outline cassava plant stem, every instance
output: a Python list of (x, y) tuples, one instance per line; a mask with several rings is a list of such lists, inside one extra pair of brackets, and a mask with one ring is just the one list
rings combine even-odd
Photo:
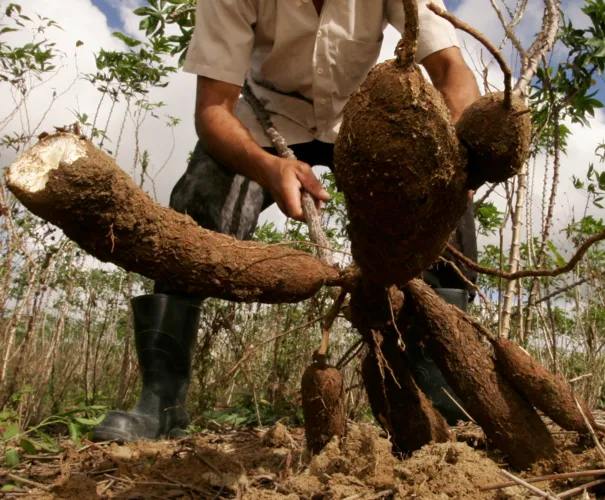
[(417, 0), (403, 0), (403, 5), (405, 20), (404, 31), (401, 38), (396, 47), (395, 54), (398, 62), (404, 69), (409, 67), (414, 63), (417, 47), (419, 28), (419, 21), (417, 4)]
[(434, 4), (430, 3), (427, 7), (436, 14), (450, 22), (453, 26), (469, 34), (485, 46), (497, 61), (504, 75), (504, 100), (503, 104), (506, 109), (510, 109), (511, 105), (512, 91), (512, 73), (500, 51), (482, 34), (455, 16)]
[[(309, 234), (312, 242), (316, 244), (318, 258), (325, 264), (329, 266), (333, 266), (333, 257), (330, 243), (323, 229), (320, 217), (316, 209), (313, 197), (307, 192), (303, 190), (302, 197), (302, 206), (306, 221), (309, 228)], [(294, 153), (288, 146), (282, 135), (275, 129), (270, 116), (263, 104), (254, 94), (246, 81), (242, 90), (242, 94), (244, 98), (251, 106), (260, 124), (281, 158), (296, 160)]]
[(530, 269), (513, 272), (500, 271), (496, 269), (483, 266), (477, 263), (465, 256), (450, 244), (447, 245), (448, 250), (467, 267), (483, 274), (502, 278), (508, 280), (515, 280), (527, 277), (555, 277), (568, 272), (572, 270), (592, 245), (605, 239), (605, 230), (586, 239), (566, 265), (551, 269)]

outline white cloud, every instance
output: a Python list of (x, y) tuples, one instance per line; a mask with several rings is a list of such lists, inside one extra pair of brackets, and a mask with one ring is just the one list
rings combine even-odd
[[(57, 45), (57, 49), (65, 53), (64, 67), (51, 81), (35, 90), (28, 102), (28, 114), (30, 123), (37, 123), (51, 102), (54, 93), (60, 94), (69, 88), (68, 92), (58, 98), (37, 133), (74, 122), (73, 110), (94, 117), (101, 95), (89, 82), (76, 78), (76, 62), (73, 56), (77, 40), (83, 41), (84, 45), (77, 50), (77, 66), (81, 75), (96, 72), (94, 55), (102, 48), (108, 50), (125, 50), (126, 46), (112, 35), (105, 16), (90, 0), (67, 0), (52, 3), (41, 0), (24, 0), (20, 2), (25, 14), (37, 13), (55, 20), (65, 31), (51, 30), (47, 34)], [(173, 156), (156, 180), (156, 188), (159, 201), (166, 205), (171, 187), (184, 170), (188, 153), (193, 149), (196, 140), (193, 125), (194, 95), (195, 77), (179, 72), (170, 78), (171, 83), (167, 89), (155, 89), (148, 95), (151, 102), (164, 102), (165, 106), (156, 112), (161, 118), (167, 113), (182, 120), (176, 131), (176, 143)], [(152, 164), (150, 171), (158, 170), (165, 162), (172, 147), (172, 134), (162, 121), (148, 118), (141, 128), (140, 136), (143, 140), (139, 148), (149, 150)], [(131, 172), (134, 160), (136, 144), (133, 121), (127, 118), (117, 161), (126, 171)], [(105, 144), (111, 149), (115, 149), (126, 110), (125, 102), (120, 102), (114, 107), (107, 133), (113, 142)], [(138, 21), (132, 13), (134, 2), (118, 2), (120, 10), (134, 33)], [(109, 99), (105, 99), (101, 108), (97, 126), (103, 128), (107, 120), (111, 107)], [(5, 90), (0, 100), (0, 122), (12, 107)], [(24, 122), (15, 118), (1, 133), (6, 134), (23, 130)], [(16, 34), (8, 41), (16, 45), (29, 41), (25, 34)], [(3, 166), (9, 164), (12, 158), (9, 152), (2, 159)]]

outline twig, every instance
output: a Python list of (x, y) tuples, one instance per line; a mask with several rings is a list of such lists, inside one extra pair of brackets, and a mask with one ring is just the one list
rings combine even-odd
[(436, 14), (450, 22), (453, 26), (467, 33), (484, 45), (497, 61), (504, 75), (504, 81), (505, 93), (503, 105), (506, 109), (510, 109), (512, 93), (512, 73), (500, 51), (482, 34), (472, 27), (445, 10), (430, 2), (427, 7)]
[(159, 473), (161, 474), (159, 475), (168, 481), (173, 485), (186, 490), (194, 491), (201, 494), (207, 494), (208, 491), (205, 491), (195, 486), (177, 481), (169, 476), (163, 473)]
[(542, 28), (538, 36), (527, 52), (527, 56), (523, 61), (523, 65), (521, 74), (515, 85), (514, 91), (520, 95), (525, 97), (527, 87), (535, 74), (540, 61), (552, 48), (555, 42), (560, 18), (559, 9), (554, 0), (545, 0), (546, 6), (543, 19)]
[(479, 287), (479, 286), (469, 280), (462, 272), (455, 263), (441, 256), (440, 255), (439, 261), (443, 262), (447, 265), (451, 267), (458, 276), (469, 286), (476, 290), (478, 294), (485, 304), (487, 305), (491, 304), (489, 300), (484, 294)]
[(50, 489), (49, 487), (40, 483), (38, 483), (29, 479), (21, 477), (11, 473), (7, 473), (6, 476), (7, 477), (12, 480), (18, 482), (32, 486), (45, 491), (49, 491)]
[(341, 289), (340, 293), (325, 316), (322, 322), (322, 339), (319, 348), (313, 356), (323, 356), (327, 353), (329, 341), (329, 334), (335, 320), (339, 313), (347, 295), (347, 291), (345, 289)]
[(589, 248), (594, 244), (605, 239), (605, 230), (586, 239), (566, 265), (558, 267), (552, 270), (546, 269), (533, 269), (523, 270), (512, 273), (483, 266), (475, 262), (464, 255), (449, 243), (446, 248), (459, 260), (467, 267), (483, 274), (502, 278), (508, 280), (515, 280), (526, 277), (555, 277), (565, 273), (571, 271), (582, 258)]
[(363, 339), (359, 339), (347, 350), (335, 366), (339, 371), (346, 366), (350, 361), (356, 357), (359, 352), (363, 347)]
[(477, 425), (478, 425), (476, 421), (470, 415), (459, 403), (445, 388), (446, 387), (440, 387), (447, 396), (467, 417), (470, 421)]
[(498, 185), (497, 183), (493, 183), (487, 190), (486, 192), (480, 199), (473, 203), (473, 210), (476, 214), (476, 212), (481, 205), (486, 201), (496, 188)]
[(523, 486), (543, 498), (546, 498), (550, 500), (556, 500), (556, 497), (549, 493), (547, 493), (539, 489), (525, 481), (517, 477), (505, 470), (500, 470), (500, 474), (504, 475), (504, 476), (518, 484)]
[(601, 457), (601, 458), (605, 460), (605, 450), (601, 444), (590, 422), (586, 416), (584, 411), (574, 393), (573, 395), (576, 406), (580, 413), (586, 425), (597, 450)]
[[(107, 458), (113, 461), (115, 459), (114, 458), (108, 451), (103, 448), (97, 443), (87, 440), (84, 441), (87, 443), (87, 446), (92, 447), (98, 450)], [(83, 450), (78, 450), (81, 451)]]
[(403, 0), (403, 4), (405, 20), (404, 30), (401, 38), (396, 46), (395, 53), (397, 61), (403, 68), (407, 68), (413, 64), (415, 59), (419, 32), (419, 18), (417, 4), (417, 0)]
[(590, 488), (605, 483), (605, 479), (601, 479), (592, 481), (568, 490), (558, 494), (557, 498), (561, 499), (562, 498), (566, 498), (585, 491)]
[(243, 363), (249, 359), (251, 355), (255, 353), (258, 349), (269, 343), (279, 339), (289, 334), (294, 332), (305, 328), (311, 325), (321, 321), (328, 315), (325, 314), (308, 322), (281, 333), (271, 338), (248, 350), (240, 360), (236, 362), (236, 363), (227, 374), (225, 378), (229, 378), (232, 374), (236, 372)]
[[(524, 480), (528, 483), (533, 483), (551, 481), (573, 478), (580, 477), (589, 477), (605, 475), (605, 469), (597, 469), (593, 470), (547, 475), (529, 478)], [(500, 489), (516, 485), (515, 480), (503, 483), (485, 486), (484, 486), (479, 489), (481, 491), (488, 491)]]
[(588, 374), (581, 375), (569, 380), (569, 383), (573, 383), (583, 379), (592, 377), (593, 375), (593, 373), (586, 373)]
[(511, 23), (506, 22), (502, 13), (500, 9), (494, 0), (490, 0), (492, 7), (496, 13), (505, 32), (507, 38), (511, 40), (511, 42), (519, 54), (522, 59), (526, 57), (525, 55), (525, 51), (513, 28), (518, 23), (520, 19), (512, 19)]
[(173, 487), (177, 485), (184, 489), (187, 489), (191, 491), (194, 491), (203, 495), (208, 495), (209, 489), (205, 490), (191, 485), (176, 483), (171, 480), (170, 482), (148, 481), (137, 481), (129, 478), (107, 475), (105, 476), (113, 480), (131, 485), (150, 486), (156, 486)]

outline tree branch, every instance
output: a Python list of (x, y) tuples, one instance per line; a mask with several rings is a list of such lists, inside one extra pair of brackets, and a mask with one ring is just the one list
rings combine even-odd
[(467, 257), (450, 244), (447, 245), (447, 249), (461, 262), (467, 267), (483, 274), (502, 278), (508, 280), (515, 280), (526, 277), (555, 277), (565, 273), (571, 271), (582, 258), (589, 248), (594, 244), (605, 239), (605, 230), (586, 239), (566, 265), (558, 267), (552, 270), (546, 269), (533, 269), (523, 270), (511, 273), (483, 266), (473, 261)]
[(469, 34), (485, 46), (497, 61), (504, 75), (504, 82), (505, 90), (504, 105), (506, 109), (509, 109), (511, 104), (512, 80), (512, 73), (500, 51), (485, 36), (469, 25), (460, 20), (455, 16), (434, 4), (430, 3), (427, 7), (436, 14), (450, 22), (453, 26)]
[(523, 69), (519, 78), (514, 87), (514, 92), (525, 97), (527, 87), (535, 74), (540, 60), (553, 48), (556, 38), (560, 19), (559, 6), (560, 0), (545, 0), (545, 9), (542, 26), (540, 33), (527, 52), (526, 57), (523, 61)]

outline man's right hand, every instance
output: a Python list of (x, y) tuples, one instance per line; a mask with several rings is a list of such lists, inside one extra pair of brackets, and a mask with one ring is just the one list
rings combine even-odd
[(308, 191), (316, 200), (318, 209), (321, 201), (329, 200), (329, 194), (323, 188), (308, 164), (294, 160), (283, 159), (267, 152), (257, 144), (246, 127), (235, 117), (234, 109), (240, 95), (241, 87), (227, 83), (198, 76), (196, 104), (196, 129), (199, 137), (203, 142), (209, 153), (227, 167), (255, 181), (268, 190), (284, 214), (297, 220), (304, 221), (304, 216), (301, 204), (301, 189)]
[(329, 194), (323, 187), (308, 164), (297, 160), (290, 160), (277, 157), (273, 157), (261, 166), (258, 173), (260, 184), (268, 190), (279, 207), (286, 216), (305, 222), (302, 206), (302, 190), (308, 191), (316, 201), (317, 208), (321, 208), (321, 201), (329, 201)]

